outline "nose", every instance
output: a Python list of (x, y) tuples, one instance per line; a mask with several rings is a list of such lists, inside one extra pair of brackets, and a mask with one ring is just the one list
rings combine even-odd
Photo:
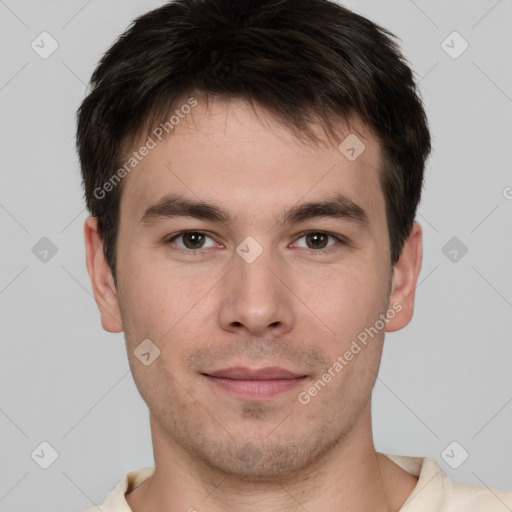
[(222, 282), (219, 316), (220, 326), (227, 331), (240, 334), (250, 334), (254, 336), (262, 336), (269, 335), (276, 336), (284, 334), (292, 330), (295, 317), (292, 307), (293, 293), (287, 285), (284, 265), (280, 265), (277, 258), (273, 259), (269, 249), (264, 249), (257, 259), (249, 263), (237, 254), (234, 255), (233, 267)]

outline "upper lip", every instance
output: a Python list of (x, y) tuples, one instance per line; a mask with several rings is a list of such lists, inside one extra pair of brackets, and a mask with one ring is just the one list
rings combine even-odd
[(238, 366), (219, 370), (214, 372), (206, 373), (204, 374), (208, 376), (219, 377), (241, 380), (262, 380), (285, 379), (290, 379), (302, 377), (306, 375), (297, 374), (283, 368), (277, 367), (270, 367), (259, 369), (253, 369)]

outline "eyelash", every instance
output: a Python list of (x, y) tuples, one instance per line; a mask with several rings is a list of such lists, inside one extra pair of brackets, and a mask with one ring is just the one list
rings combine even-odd
[[(348, 240), (342, 236), (333, 234), (325, 231), (319, 231), (311, 230), (300, 233), (297, 239), (298, 240), (310, 234), (321, 234), (336, 239), (339, 243), (327, 248), (319, 249), (305, 249), (315, 253), (330, 254), (339, 248), (339, 245), (348, 245)], [(206, 232), (195, 230), (185, 230), (172, 235), (164, 241), (164, 245), (170, 245), (175, 240), (184, 235), (190, 233), (195, 233), (203, 235), (213, 239), (213, 237)], [(209, 251), (212, 248), (200, 249), (188, 249), (178, 248), (179, 251), (189, 254), (200, 256)]]

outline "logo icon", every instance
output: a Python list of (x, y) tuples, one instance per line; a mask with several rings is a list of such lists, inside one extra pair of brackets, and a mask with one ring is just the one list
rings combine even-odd
[(354, 134), (350, 134), (339, 144), (338, 148), (341, 153), (350, 161), (354, 161), (365, 151), (366, 147), (364, 143)]
[(454, 263), (458, 263), (465, 255), (468, 251), (468, 247), (457, 237), (452, 237), (442, 248), (443, 253), (450, 261)]
[(441, 456), (444, 461), (453, 469), (457, 469), (469, 458), (469, 453), (457, 441), (453, 441), (442, 451)]
[(49, 442), (43, 441), (35, 448), (31, 454), (32, 459), (43, 469), (48, 469), (57, 459), (59, 455), (57, 451), (53, 447)]
[(247, 263), (252, 263), (262, 254), (263, 250), (261, 246), (254, 238), (250, 236), (246, 238), (237, 246), (236, 251)]
[(43, 59), (48, 59), (57, 49), (59, 45), (57, 41), (47, 32), (43, 31), (32, 41), (31, 46), (34, 51)]
[(460, 57), (469, 47), (469, 43), (464, 39), (460, 33), (454, 31), (447, 36), (441, 43), (441, 47), (452, 59), (456, 59)]
[(46, 263), (51, 260), (57, 252), (57, 247), (48, 237), (42, 237), (32, 248), (32, 252), (42, 263)]
[(146, 366), (150, 365), (159, 357), (160, 353), (160, 349), (149, 339), (145, 339), (136, 347), (134, 351), (134, 355)]

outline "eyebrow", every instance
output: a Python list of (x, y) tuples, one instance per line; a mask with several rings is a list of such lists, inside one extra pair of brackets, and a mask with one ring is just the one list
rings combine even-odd
[[(298, 223), (310, 219), (327, 217), (346, 220), (354, 223), (365, 229), (369, 228), (369, 214), (361, 207), (343, 194), (336, 194), (324, 200), (298, 204), (282, 212), (279, 224), (289, 224)], [(147, 226), (153, 225), (162, 220), (180, 217), (191, 217), (196, 219), (223, 223), (228, 224), (232, 222), (232, 218), (229, 212), (220, 206), (203, 201), (194, 201), (178, 195), (169, 194), (165, 196), (146, 210), (139, 222)]]

